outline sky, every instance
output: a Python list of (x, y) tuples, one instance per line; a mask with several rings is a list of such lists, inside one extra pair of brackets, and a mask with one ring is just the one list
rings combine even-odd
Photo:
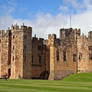
[(92, 0), (0, 0), (0, 29), (8, 29), (9, 26), (10, 28), (12, 24), (16, 24), (17, 23), (18, 25), (22, 25), (23, 23), (28, 26), (32, 26), (33, 32), (33, 37), (36, 33), (37, 37), (41, 37), (46, 38), (48, 37), (48, 34), (53, 34), (53, 33), (57, 34), (57, 37), (59, 37), (59, 30), (62, 28), (70, 28), (70, 15), (71, 17), (71, 27), (74, 28), (80, 28), (82, 34), (88, 35), (88, 31), (91, 31), (92, 29)]

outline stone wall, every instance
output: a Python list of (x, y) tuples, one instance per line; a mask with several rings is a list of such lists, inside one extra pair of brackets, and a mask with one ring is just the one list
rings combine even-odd
[(92, 59), (91, 60), (90, 55), (92, 57), (92, 43), (91, 32), (89, 32), (88, 38), (84, 35), (80, 36), (80, 37), (77, 42), (78, 47), (77, 45), (78, 49), (78, 58), (79, 56), (78, 61), (78, 72), (92, 72)]
[(44, 80), (45, 76), (45, 72), (49, 70), (48, 69), (46, 66), (48, 65), (48, 55), (46, 49), (47, 51), (47, 48), (43, 41), (45, 40), (41, 38), (39, 38), (39, 39), (35, 37), (33, 37), (32, 42), (32, 78), (43, 78)]
[(31, 40), (32, 36), (32, 29), (33, 28), (22, 25), (20, 29), (18, 25), (16, 25), (12, 27), (12, 31), (11, 44), (11, 78), (15, 79), (20, 78), (31, 78), (31, 69), (32, 71), (31, 67), (32, 69), (31, 64), (32, 51), (31, 46), (32, 48), (32, 38)]
[(9, 53), (10, 55), (9, 50), (9, 30), (5, 31), (3, 29), (0, 33), (0, 77), (4, 77), (2, 76), (6, 74), (8, 75), (9, 61)]
[(71, 74), (81, 72), (92, 72), (92, 31), (89, 32), (87, 37), (84, 35), (80, 35), (80, 29), (71, 29), (73, 28), (65, 29), (60, 29), (60, 36), (58, 39), (55, 34), (50, 35), (48, 36), (48, 40), (45, 40), (41, 38), (38, 39), (36, 36), (32, 38), (32, 27), (23, 26), (25, 25), (23, 24), (20, 28), (17, 24), (13, 26), (12, 27), (11, 29), (6, 31), (2, 30), (0, 32), (0, 76), (1, 78), (4, 74), (8, 74), (8, 78), (9, 77), (12, 79), (24, 78), (25, 79), (37, 78), (44, 79), (54, 80), (58, 80), (63, 78)]
[(11, 40), (11, 79), (14, 79), (23, 78), (23, 30), (19, 29), (19, 28), (16, 24), (13, 28), (12, 26), (12, 32), (11, 30), (12, 35)]
[(23, 32), (23, 78), (29, 79), (32, 78), (32, 28), (30, 27), (22, 26)]
[[(60, 30), (60, 39), (58, 39), (57, 40), (56, 35), (52, 34), (54, 35), (49, 35), (48, 41), (50, 48), (50, 74), (49, 79), (51, 80), (58, 79), (62, 79), (62, 78), (74, 73), (77, 73), (78, 69), (77, 70), (78, 66), (78, 64), (77, 60), (78, 62), (77, 49), (77, 37), (80, 36), (80, 30), (69, 29), (65, 30), (67, 29), (64, 29)], [(68, 30), (68, 34), (67, 32)], [(65, 52), (65, 56), (64, 54)]]

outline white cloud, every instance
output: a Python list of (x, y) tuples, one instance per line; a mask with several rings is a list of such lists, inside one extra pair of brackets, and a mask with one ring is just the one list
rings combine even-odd
[[(51, 33), (56, 33), (59, 37), (59, 29), (64, 27), (65, 28), (69, 28), (69, 16), (65, 16), (61, 14), (56, 15), (58, 16), (53, 16), (49, 14), (45, 15), (38, 15), (36, 19), (34, 21), (28, 20), (14, 19), (10, 16), (0, 18), (0, 29), (4, 29), (8, 28), (9, 25), (9, 27), (13, 24), (19, 23), (17, 24), (22, 25), (20, 24), (25, 23), (25, 25), (32, 26), (33, 28), (33, 35), (36, 34), (37, 34), (38, 37), (43, 37), (47, 38), (48, 34)], [(72, 15), (72, 27), (75, 28), (81, 28), (81, 29), (83, 33), (87, 34), (88, 31), (92, 30), (92, 22), (91, 15), (92, 17), (92, 12), (87, 12), (80, 14), (76, 15)]]
[(10, 28), (10, 26), (14, 21), (14, 19), (10, 16), (1, 16), (0, 19), (0, 30), (3, 29), (7, 29), (9, 26)]
[(70, 10), (70, 14), (72, 10), (76, 11), (78, 13), (82, 13), (89, 10), (92, 10), (92, 0), (63, 0), (64, 4), (65, 7), (68, 8), (73, 8), (71, 9), (67, 9)]
[(11, 13), (15, 10), (16, 6), (16, 4), (15, 0), (5, 0), (5, 4), (4, 5), (0, 5), (0, 15), (4, 16), (8, 16), (12, 14)]
[(69, 11), (68, 7), (66, 6), (60, 6), (59, 9), (60, 10), (64, 13), (65, 12)]
[(91, 11), (87, 11), (87, 12), (81, 14), (75, 15), (72, 16), (72, 26), (74, 27), (81, 28), (82, 32), (83, 33), (87, 35), (88, 33), (88, 31), (92, 31), (92, 20), (91, 15), (92, 17), (92, 12)]

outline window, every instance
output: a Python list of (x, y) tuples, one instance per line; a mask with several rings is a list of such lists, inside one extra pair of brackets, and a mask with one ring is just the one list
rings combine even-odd
[(26, 56), (26, 54), (27, 53), (26, 48), (27, 48), (25, 44), (23, 50)]
[(0, 42), (1, 44), (1, 40), (0, 38)]
[(14, 60), (14, 55), (13, 57), (13, 62)]
[(79, 54), (79, 61), (81, 59)]
[(73, 54), (73, 62), (76, 62), (76, 54)]
[(14, 51), (14, 47), (13, 45), (13, 49)]
[(15, 36), (13, 34), (13, 40)]
[(63, 61), (66, 61), (66, 53), (67, 52), (63, 51)]
[(41, 46), (38, 45), (38, 50), (41, 50)]
[(8, 77), (12, 76), (11, 75), (11, 69), (9, 67), (8, 72)]
[(89, 59), (92, 60), (92, 54), (89, 54)]
[(79, 53), (79, 62), (82, 58), (82, 53)]
[(92, 46), (89, 46), (88, 49), (91, 50), (92, 50)]
[(26, 45), (24, 45), (24, 49), (26, 49)]
[(41, 56), (39, 56), (39, 64), (41, 64)]
[(56, 58), (58, 62), (59, 60), (59, 51), (56, 51)]
[(27, 35), (24, 35), (24, 39), (27, 39)]
[(33, 62), (33, 55), (32, 57), (32, 64)]
[(26, 60), (26, 54), (24, 57), (24, 63)]

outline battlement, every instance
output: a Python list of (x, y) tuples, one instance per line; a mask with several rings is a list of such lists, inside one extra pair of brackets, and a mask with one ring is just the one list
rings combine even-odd
[(19, 30), (27, 31), (28, 30), (32, 30), (32, 27), (25, 26), (23, 22), (23, 24), (20, 28), (19, 25), (15, 24), (16, 25), (12, 25), (11, 29), (14, 30), (18, 31)]
[(92, 31), (89, 31), (88, 34), (88, 39), (92, 39)]
[(76, 33), (79, 37), (81, 33), (81, 30), (79, 29), (74, 29), (76, 30)]
[(0, 30), (0, 36), (4, 36), (9, 35), (10, 30)]
[(49, 34), (48, 37), (48, 39), (52, 39), (55, 40), (56, 38), (56, 34)]
[(39, 43), (43, 43), (44, 39), (42, 38), (37, 39), (39, 40)]
[(44, 41), (44, 39), (42, 38), (37, 38), (36, 36), (31, 39), (34, 41), (39, 41), (39, 43)]
[(80, 31), (81, 33), (80, 29), (74, 29), (71, 28), (67, 29), (60, 29), (60, 38), (63, 38), (75, 35), (80, 36)]
[(44, 39), (42, 38), (37, 38), (36, 36), (32, 38), (32, 41), (35, 43), (43, 43)]
[(70, 42), (76, 42), (77, 40), (80, 36), (80, 31), (81, 33), (80, 29), (75, 29), (77, 28), (74, 29), (71, 28), (67, 29), (60, 29), (60, 40), (64, 41), (65, 43), (65, 41)]
[(56, 34), (49, 34), (48, 37), (48, 45), (52, 45), (51, 46), (55, 45), (56, 38)]
[(16, 23), (14, 26), (13, 24), (11, 28), (17, 30), (19, 30), (19, 27)]

